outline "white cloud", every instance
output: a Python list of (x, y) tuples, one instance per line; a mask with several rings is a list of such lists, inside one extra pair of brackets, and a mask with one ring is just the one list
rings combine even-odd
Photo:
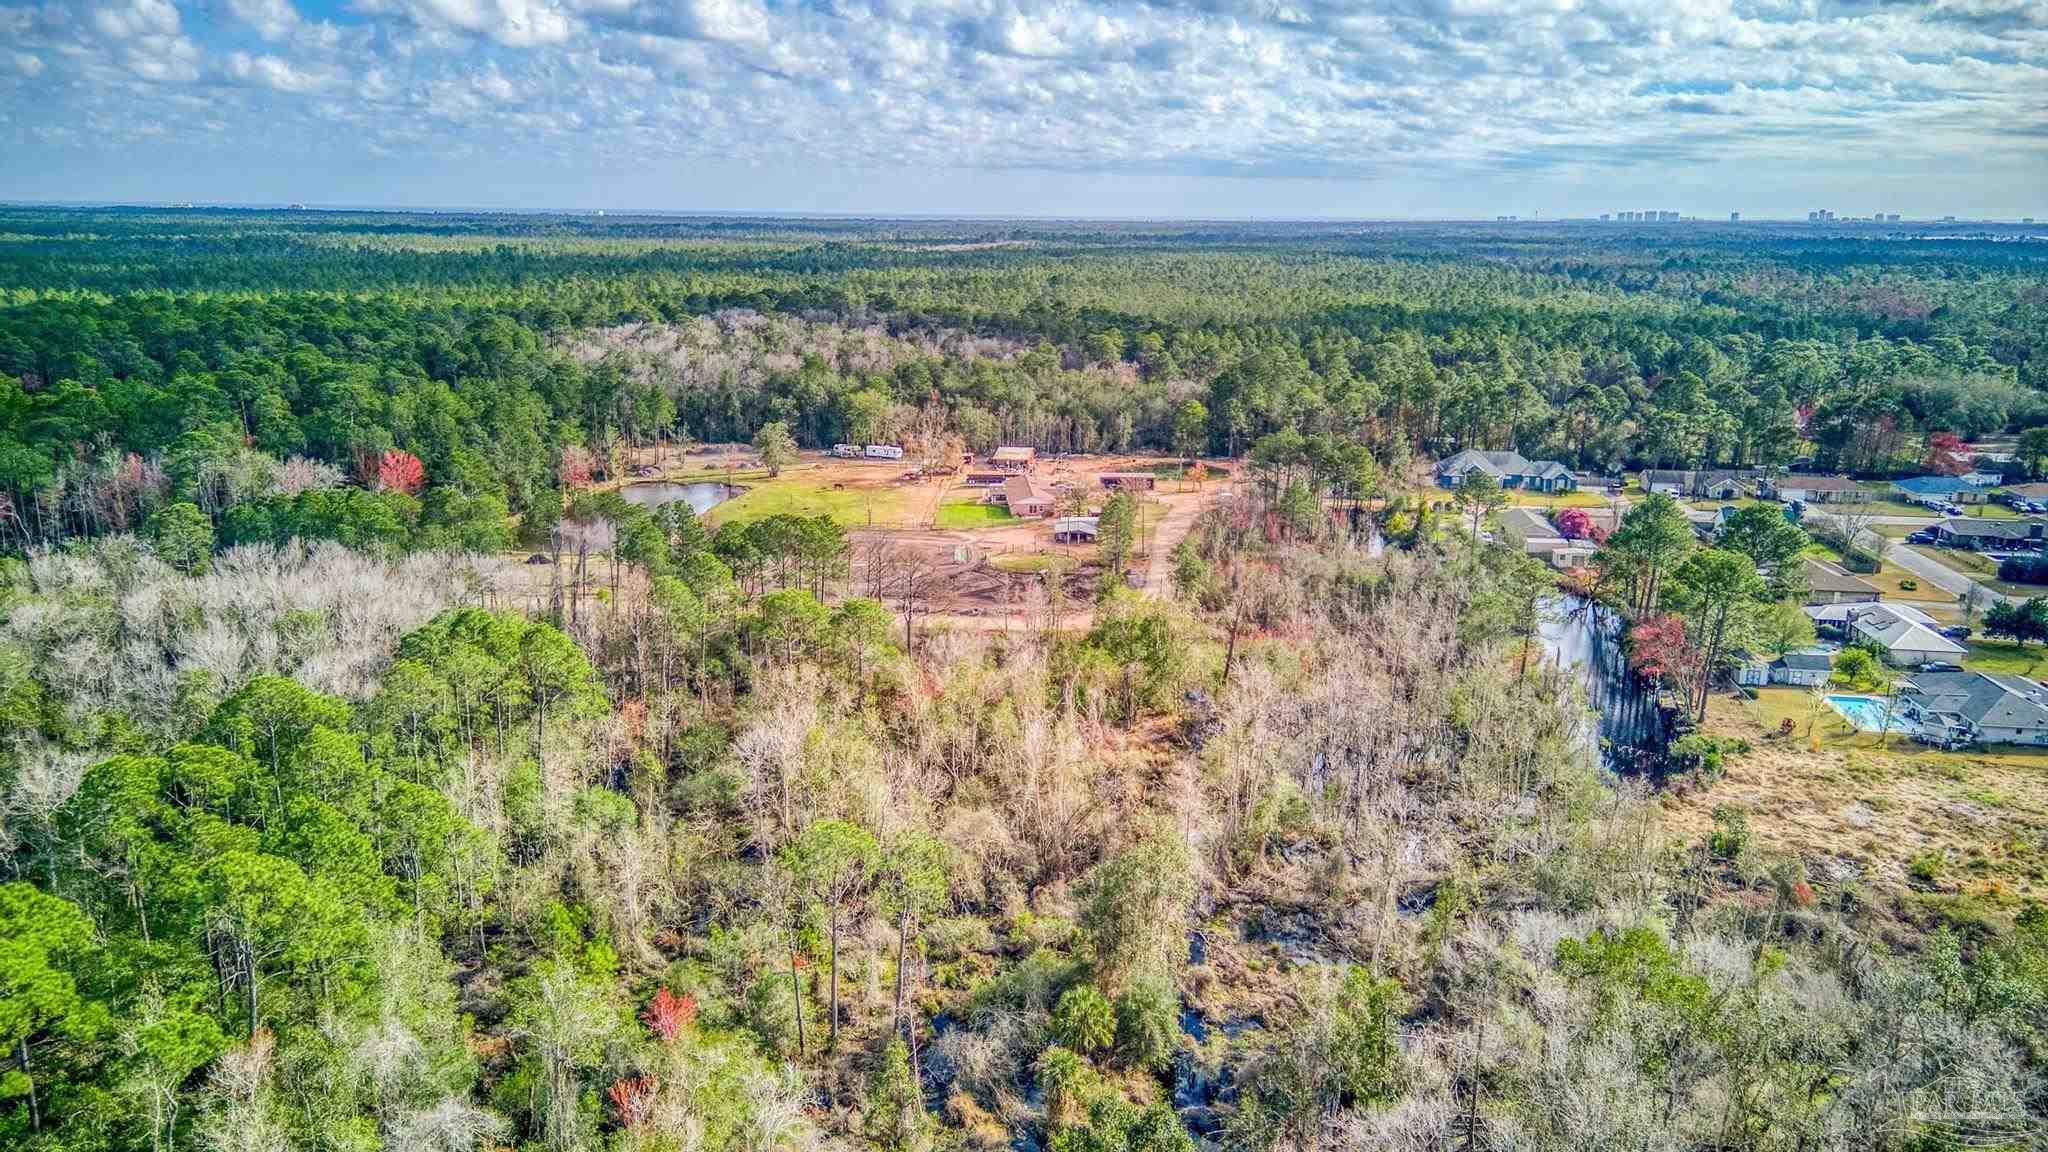
[(228, 7), (235, 16), (255, 30), (263, 40), (272, 41), (284, 39), (300, 27), (301, 19), (290, 0), (228, 0)]
[(290, 0), (225, 0), (233, 22), (184, 21), (174, 0), (0, 0), (0, 33), (12, 48), (15, 76), (0, 82), (0, 118), (36, 134), (109, 149), (148, 126), (173, 138), (186, 129), (163, 94), (211, 76), (203, 115), (242, 135), (293, 142), (344, 139), (384, 155), (461, 146), (485, 153), (697, 157), (744, 163), (1192, 173), (1285, 176), (1633, 171), (1733, 160), (1768, 170), (1824, 159), (1908, 168), (1979, 153), (2047, 168), (2048, 6), (2035, 0), (1699, 0), (1397, 0), (1366, 9), (1329, 0), (1219, 0), (1169, 7), (1082, 0), (831, 0), (815, 4), (706, 0), (358, 0), (349, 23), (309, 22)]
[(275, 55), (251, 55), (245, 52), (235, 52), (229, 58), (228, 71), (235, 79), (257, 83), (279, 92), (304, 94), (321, 91), (335, 82), (333, 75), (321, 70), (310, 70), (296, 66)]

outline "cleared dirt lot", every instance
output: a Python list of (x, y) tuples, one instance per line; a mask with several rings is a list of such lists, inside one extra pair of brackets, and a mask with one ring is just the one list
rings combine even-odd
[[(1057, 544), (1052, 540), (1053, 518), (1013, 518), (993, 507), (984, 522), (956, 528), (935, 528), (942, 506), (979, 505), (990, 492), (964, 483), (964, 475), (922, 476), (913, 463), (841, 459), (819, 452), (803, 452), (798, 463), (771, 478), (745, 446), (718, 446), (688, 453), (672, 448), (639, 450), (612, 487), (649, 482), (722, 481), (743, 490), (705, 515), (708, 524), (742, 522), (780, 514), (829, 515), (847, 528), (852, 550), (850, 587), (858, 594), (878, 594), (899, 608), (903, 573), (911, 569), (920, 586), (921, 618), (936, 624), (999, 630), (1046, 627), (1056, 617), (1062, 629), (1088, 626), (1089, 608), (1105, 572), (1094, 544)], [(1202, 482), (1162, 477), (1150, 492), (1139, 492), (1142, 532), (1126, 570), (1132, 582), (1152, 595), (1170, 595), (1170, 556), (1205, 507), (1228, 490), (1227, 467), (1211, 464)], [(1078, 493), (1092, 513), (1111, 495), (1099, 482), (1104, 472), (1144, 472), (1173, 461), (1161, 457), (1124, 454), (1043, 458), (1031, 472), (1036, 483), (1058, 497)], [(536, 595), (545, 594), (551, 566), (538, 564), (525, 569)], [(587, 579), (593, 586), (609, 582), (609, 565), (593, 558)], [(1048, 589), (1054, 571), (1060, 572), (1058, 597)]]

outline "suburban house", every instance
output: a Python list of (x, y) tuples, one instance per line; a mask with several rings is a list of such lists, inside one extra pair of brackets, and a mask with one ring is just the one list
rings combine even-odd
[(1921, 672), (1902, 681), (1896, 688), (1896, 709), (1923, 731), (1947, 743), (2048, 744), (2048, 688), (2018, 676), (1966, 671)]
[(1053, 538), (1056, 543), (1092, 543), (1098, 538), (1098, 517), (1087, 516), (1083, 517), (1064, 517), (1054, 520)]
[[(1903, 604), (1869, 604), (1826, 607), (1846, 611), (1844, 633), (1850, 640), (1873, 645), (1886, 662), (1900, 667), (1917, 667), (1928, 663), (1961, 661), (1967, 651), (1962, 645), (1940, 634), (1938, 622), (1919, 609)], [(1810, 614), (1827, 609), (1807, 609)]]
[(1764, 474), (1756, 470), (1706, 470), (1696, 473), (1691, 492), (1696, 498), (1719, 500), (1735, 500), (1752, 493), (1757, 482), (1764, 478)]
[(1853, 603), (1874, 603), (1880, 600), (1882, 594), (1879, 588), (1860, 579), (1834, 563), (1806, 556), (1805, 564), (1808, 593), (1805, 601), (1806, 605), (1823, 605)]
[(1970, 471), (1958, 477), (1975, 488), (1989, 488), (1996, 487), (2002, 484), (2004, 478), (2002, 473), (1979, 470)]
[(2005, 491), (2012, 496), (2021, 500), (2037, 502), (2048, 502), (2048, 483), (2033, 482), (2006, 486)]
[(988, 462), (990, 467), (1006, 472), (1017, 472), (1028, 471), (1035, 461), (1036, 452), (1035, 448), (1024, 446), (999, 446), (991, 456)]
[(1149, 491), (1155, 488), (1158, 477), (1152, 472), (1105, 472), (1098, 475), (1098, 480), (1104, 488), (1115, 490), (1138, 490)]
[(1999, 520), (1977, 517), (1949, 517), (1932, 526), (1936, 541), (1945, 546), (1981, 551), (2035, 550), (2041, 547), (2043, 540), (2043, 523), (2037, 520)]
[(1503, 535), (1526, 554), (1537, 557), (1559, 569), (1583, 565), (1589, 561), (1596, 548), (1590, 541), (1569, 539), (1538, 511), (1530, 508), (1513, 507), (1504, 509), (1499, 514)]
[(1518, 488), (1547, 493), (1571, 492), (1577, 489), (1577, 479), (1565, 466), (1555, 461), (1529, 461), (1516, 452), (1493, 452), (1465, 449), (1440, 462), (1436, 469), (1439, 486), (1446, 488), (1456, 488), (1470, 472), (1479, 471), (1500, 483), (1503, 488)]
[(1640, 484), (1645, 493), (1670, 495), (1676, 497), (1684, 497), (1690, 495), (1695, 474), (1691, 471), (1677, 470), (1645, 470), (1641, 476)]
[(1847, 477), (1793, 474), (1774, 478), (1763, 478), (1758, 481), (1758, 496), (1783, 502), (1822, 503), (1869, 502), (1875, 494)]
[(1004, 500), (1011, 513), (1016, 516), (1030, 518), (1044, 517), (1052, 510), (1053, 497), (1039, 488), (1027, 474), (1008, 477), (1004, 486)]
[(1645, 470), (1641, 477), (1642, 488), (1649, 493), (1660, 493), (1682, 498), (1733, 500), (1749, 494), (1765, 474), (1757, 470), (1710, 469), (1706, 470)]
[(1893, 489), (1911, 499), (1927, 500), (1931, 499), (1955, 502), (1981, 502), (1985, 497), (1978, 487), (1957, 476), (1928, 475), (1893, 481)]
[(1510, 507), (1500, 510), (1498, 516), (1503, 532), (1507, 539), (1527, 554), (1546, 558), (1553, 549), (1567, 545), (1567, 540), (1555, 526), (1537, 510), (1523, 507)]
[(1768, 683), (1809, 688), (1827, 683), (1832, 672), (1833, 653), (1822, 649), (1810, 649), (1785, 654), (1772, 662), (1768, 670)]

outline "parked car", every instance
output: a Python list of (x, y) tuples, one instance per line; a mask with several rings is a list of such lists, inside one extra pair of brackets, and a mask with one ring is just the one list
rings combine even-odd
[(1931, 529), (1921, 529), (1913, 532), (1905, 538), (1908, 543), (1919, 544), (1931, 544), (1936, 542), (1937, 534)]
[(1959, 504), (1949, 503), (1940, 506), (1940, 510), (1946, 515), (1953, 516), (1960, 516), (1964, 514), (1964, 510)]
[(2040, 514), (2048, 511), (2048, 506), (2038, 501), (2021, 501), (2018, 506), (2023, 511), (2030, 514)]
[(1939, 629), (1939, 633), (1943, 636), (1958, 641), (1966, 639), (1972, 634), (1972, 628), (1962, 625), (1951, 625)]

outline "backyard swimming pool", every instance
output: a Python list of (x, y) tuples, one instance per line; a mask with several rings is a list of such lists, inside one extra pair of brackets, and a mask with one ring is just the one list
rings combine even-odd
[[(1869, 696), (1838, 694), (1831, 694), (1826, 697), (1829, 704), (1858, 730), (1877, 733), (1885, 727), (1885, 704), (1882, 699)], [(1890, 719), (1890, 730), (1907, 734), (1914, 726), (1894, 710)]]

